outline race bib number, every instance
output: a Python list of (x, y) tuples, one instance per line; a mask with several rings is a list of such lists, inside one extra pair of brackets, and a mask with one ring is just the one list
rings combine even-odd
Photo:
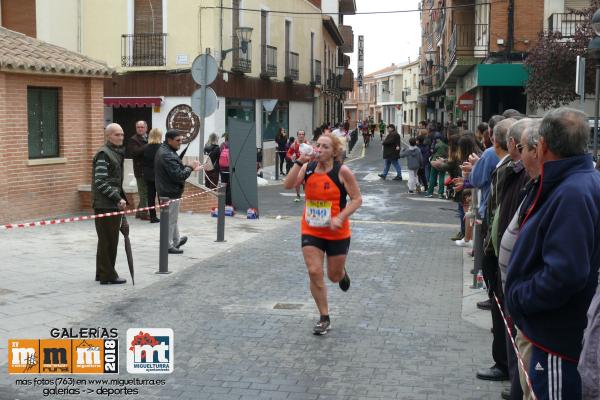
[(314, 227), (329, 227), (331, 220), (331, 209), (332, 205), (331, 201), (322, 201), (306, 200), (306, 209), (305, 218), (309, 226)]

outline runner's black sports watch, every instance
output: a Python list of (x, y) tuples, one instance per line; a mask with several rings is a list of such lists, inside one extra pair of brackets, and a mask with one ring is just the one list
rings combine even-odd
[(301, 162), (297, 160), (293, 162), (300, 167), (303, 167), (304, 164)]

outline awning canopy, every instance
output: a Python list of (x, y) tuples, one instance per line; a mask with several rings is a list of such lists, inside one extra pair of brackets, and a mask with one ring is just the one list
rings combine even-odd
[(104, 97), (104, 105), (111, 107), (147, 107), (160, 106), (162, 99), (161, 97)]

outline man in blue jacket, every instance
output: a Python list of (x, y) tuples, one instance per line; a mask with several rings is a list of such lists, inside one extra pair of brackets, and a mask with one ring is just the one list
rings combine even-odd
[(583, 331), (586, 326), (586, 313), (597, 286), (600, 261), (600, 175), (594, 168), (591, 155), (586, 153), (589, 130), (588, 117), (577, 109), (561, 108), (546, 113), (540, 127), (540, 137), (537, 147), (538, 157), (543, 166), (535, 196), (528, 197), (521, 207), (520, 231), (508, 265), (505, 296), (506, 305), (519, 331), (520, 339), (531, 343), (531, 357), (527, 362), (533, 390), (538, 399), (581, 399), (581, 379), (577, 370), (577, 364), (582, 348)]

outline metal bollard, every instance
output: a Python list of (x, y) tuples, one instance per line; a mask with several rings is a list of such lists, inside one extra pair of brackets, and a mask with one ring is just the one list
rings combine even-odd
[(279, 156), (280, 158), (279, 152), (277, 149), (275, 152), (275, 180), (279, 180)]
[[(159, 271), (155, 272), (158, 274), (169, 274), (168, 265), (168, 259), (169, 239), (168, 241), (169, 233), (169, 217), (171, 205), (170, 203), (169, 206), (160, 208), (160, 232), (159, 255)], [(160, 203), (161, 205), (169, 201), (171, 199), (167, 198), (160, 197)]]
[(228, 184), (220, 184), (217, 191), (218, 205), (217, 233), (217, 238), (215, 242), (225, 242), (225, 219), (226, 185)]

